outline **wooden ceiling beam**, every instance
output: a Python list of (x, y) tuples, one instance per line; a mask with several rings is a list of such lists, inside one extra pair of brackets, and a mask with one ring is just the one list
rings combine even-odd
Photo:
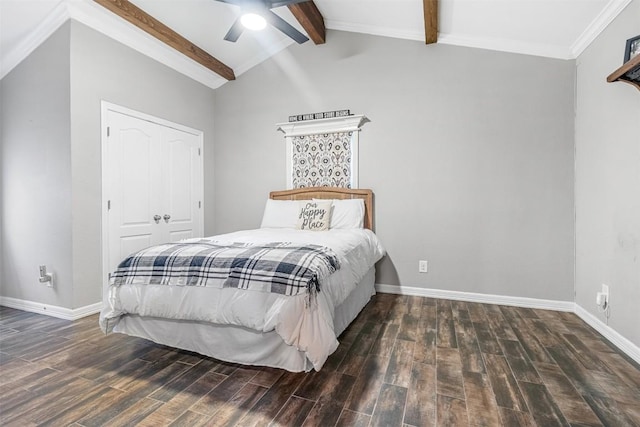
[(430, 44), (437, 43), (438, 31), (438, 0), (423, 0), (424, 21), (425, 27), (425, 43)]
[(326, 30), (323, 17), (319, 10), (313, 1), (309, 1), (293, 4), (287, 6), (294, 16), (302, 26), (312, 40), (316, 44), (324, 44), (326, 39)]
[(212, 71), (216, 73), (227, 80), (235, 80), (235, 75), (232, 69), (164, 24), (142, 10), (127, 0), (93, 0), (97, 3), (151, 35), (159, 40)]

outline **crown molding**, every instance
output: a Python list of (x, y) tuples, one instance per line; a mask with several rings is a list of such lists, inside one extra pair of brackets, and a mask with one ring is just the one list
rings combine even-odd
[(45, 41), (62, 25), (70, 18), (68, 8), (65, 2), (62, 2), (29, 34), (13, 49), (4, 56), (0, 62), (0, 79), (4, 78), (7, 74), (25, 59), (39, 46)]
[(424, 42), (424, 32), (420, 31), (414, 31), (392, 27), (373, 26), (360, 24), (350, 23), (342, 21), (332, 20), (325, 20), (325, 25), (327, 29), (359, 33), (395, 38), (420, 41)]
[(577, 58), (618, 15), (630, 4), (632, 0), (610, 0), (609, 2), (597, 17), (591, 23), (572, 45), (571, 50), (573, 58)]
[[(227, 81), (201, 65), (179, 53), (133, 25), (121, 19), (93, 2), (66, 0), (58, 5), (24, 40), (3, 58), (0, 64), (0, 80), (34, 51), (41, 44), (47, 39), (63, 24), (70, 19), (77, 21), (193, 79), (213, 89), (220, 87)], [(280, 42), (271, 46), (250, 58), (234, 70), (236, 75), (240, 75), (291, 45), (293, 41), (287, 37)]]
[(92, 1), (81, 1), (65, 0), (57, 6), (51, 14), (30, 34), (15, 48), (3, 58), (0, 70), (0, 79), (7, 74), (28, 56), (63, 24), (69, 19), (77, 21), (175, 70), (212, 89), (220, 87), (227, 81), (203, 66), (188, 58), (131, 24), (125, 21)]
[[(439, 32), (437, 44), (445, 44), (514, 53), (563, 59), (574, 59), (569, 48), (544, 44), (529, 43), (507, 39), (490, 38), (459, 34), (450, 34)], [(359, 24), (353, 24), (341, 21), (327, 20), (325, 25), (328, 29), (351, 32), (418, 41), (424, 42), (424, 34), (420, 30), (419, 32), (389, 27), (370, 26)]]
[(546, 44), (532, 43), (507, 39), (481, 37), (465, 35), (440, 33), (438, 37), (438, 44), (444, 44), (491, 50), (512, 53), (543, 57), (566, 60), (574, 59), (570, 49), (565, 47)]
[[(73, 19), (195, 80), (212, 89), (219, 87), (228, 82), (194, 61), (177, 52), (133, 25), (123, 20), (91, 1), (64, 0), (22, 41), (0, 61), (0, 79), (5, 76), (69, 19)], [(576, 59), (621, 12), (633, 0), (610, 0), (603, 10), (570, 47), (566, 47), (517, 41), (506, 39), (489, 38), (457, 34), (439, 33), (437, 43), (568, 60)], [(371, 26), (327, 19), (325, 23), (327, 29), (359, 33), (410, 40), (423, 41), (424, 35), (422, 31), (413, 31), (389, 27)], [(249, 59), (234, 70), (238, 76), (292, 44), (291, 40), (283, 39), (283, 41)]]
[[(483, 37), (460, 34), (439, 33), (437, 43), (521, 54), (567, 60), (575, 59), (632, 0), (611, 0), (599, 16), (594, 20), (573, 45), (568, 47), (546, 44), (524, 42), (507, 39)], [(424, 33), (389, 27), (370, 26), (331, 20), (327, 20), (325, 25), (328, 29), (366, 34), (424, 42)]]
[(93, 1), (78, 1), (66, 0), (69, 8), (69, 14), (71, 18), (86, 25), (99, 32), (193, 79), (212, 89), (222, 86), (227, 80), (219, 76), (205, 67), (178, 52), (132, 24), (122, 19)]

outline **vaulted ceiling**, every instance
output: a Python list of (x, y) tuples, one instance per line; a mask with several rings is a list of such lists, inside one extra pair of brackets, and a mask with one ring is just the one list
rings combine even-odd
[[(176, 32), (179, 38), (172, 43), (185, 45), (192, 54), (189, 60), (170, 43), (162, 42), (112, 11), (129, 2), (118, 0), (0, 0), (0, 78), (7, 73), (51, 33), (69, 18), (77, 20), (213, 88), (218, 87), (295, 42), (272, 26), (258, 32), (245, 31), (235, 44), (222, 39), (240, 13), (238, 6), (214, 0), (130, 0), (134, 9), (142, 11), (155, 31), (162, 25)], [(313, 0), (327, 29), (362, 33), (421, 41), (433, 41), (437, 36), (437, 43), (458, 45), (563, 59), (575, 59), (631, 0), (438, 0)], [(318, 22), (304, 22), (312, 15), (303, 3), (295, 7), (280, 7), (273, 9), (276, 14), (312, 39), (303, 45), (305, 49), (319, 48), (313, 42), (319, 42)], [(430, 23), (436, 17), (428, 12), (437, 4), (438, 33)], [(326, 34), (326, 43), (331, 43), (331, 32)], [(203, 63), (193, 56), (205, 58)]]

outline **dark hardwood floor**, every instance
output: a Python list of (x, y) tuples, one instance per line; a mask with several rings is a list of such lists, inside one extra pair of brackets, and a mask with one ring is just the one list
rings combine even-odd
[(0, 426), (48, 425), (81, 426), (197, 426), (201, 425), (278, 426), (452, 426), (456, 425), (509, 426), (640, 426), (640, 369), (574, 314), (531, 309), (382, 294), (377, 295), (340, 338), (341, 344), (320, 372), (294, 374), (277, 369), (239, 366), (118, 334), (104, 336), (98, 329), (96, 315), (72, 322), (0, 307)]

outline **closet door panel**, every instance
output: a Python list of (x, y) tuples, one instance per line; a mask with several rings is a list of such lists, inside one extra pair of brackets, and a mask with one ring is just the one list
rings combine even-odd
[(157, 149), (157, 142), (161, 136), (160, 130), (151, 123), (113, 112), (109, 112), (110, 134), (108, 141), (108, 152), (110, 159), (109, 177), (110, 181), (109, 194), (110, 205), (109, 218), (110, 239), (109, 246), (109, 263), (112, 270), (117, 266), (118, 262), (131, 253), (157, 243), (161, 241), (160, 231), (154, 217), (161, 207), (161, 184), (158, 178), (156, 165), (161, 159), (161, 154)]
[(191, 134), (168, 128), (165, 131), (166, 150), (165, 165), (163, 172), (164, 180), (166, 186), (164, 215), (169, 215), (170, 219), (166, 222), (168, 237), (168, 241), (174, 242), (187, 238), (202, 236), (199, 216), (201, 191), (202, 191), (199, 142), (199, 138)]

